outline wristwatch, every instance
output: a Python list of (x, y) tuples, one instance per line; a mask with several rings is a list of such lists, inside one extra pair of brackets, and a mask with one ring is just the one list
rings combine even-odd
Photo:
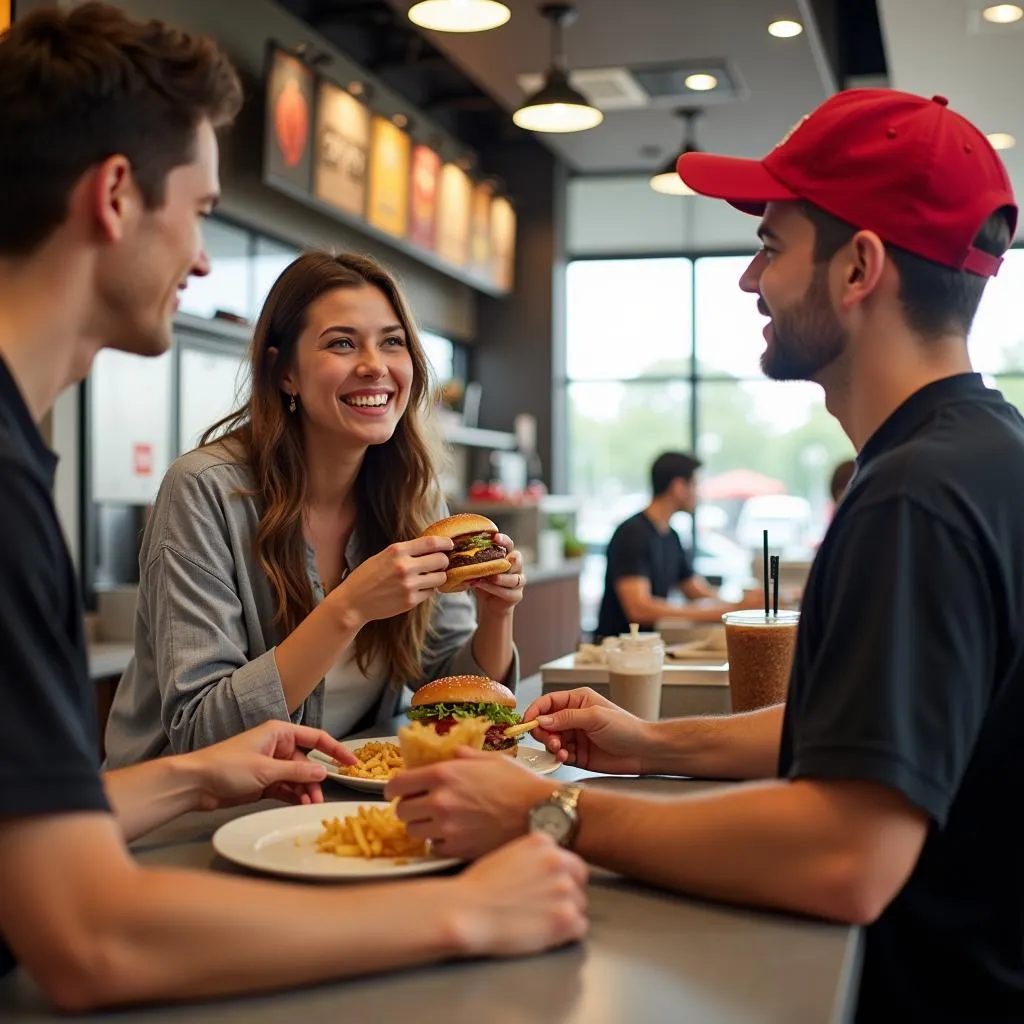
[(578, 785), (563, 785), (542, 802), (531, 809), (529, 813), (529, 824), (531, 832), (539, 832), (549, 835), (562, 847), (569, 848), (576, 835), (579, 825), (579, 819), (577, 807), (582, 788)]

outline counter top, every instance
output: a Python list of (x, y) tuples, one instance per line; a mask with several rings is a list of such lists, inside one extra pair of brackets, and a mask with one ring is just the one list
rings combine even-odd
[(133, 644), (128, 642), (97, 642), (88, 644), (88, 662), (90, 678), (93, 682), (110, 677), (120, 677), (126, 668), (134, 652)]
[(531, 585), (558, 579), (564, 579), (572, 577), (577, 577), (582, 573), (583, 561), (579, 559), (568, 559), (556, 564), (544, 566), (537, 564), (523, 566), (526, 579), (526, 588), (527, 594)]
[[(645, 1024), (687, 1020), (710, 1024), (814, 1024), (852, 1020), (859, 971), (860, 929), (783, 915), (725, 906), (671, 894), (595, 869), (590, 886), (591, 932), (585, 942), (553, 953), (516, 960), (452, 964), (412, 970), (260, 997), (90, 1015), (89, 1021), (123, 1024), (200, 1020), (226, 1022), (365, 1021), (414, 1020), (419, 1024)], [(234, 869), (215, 855), (210, 840), (217, 826), (260, 806), (205, 814), (190, 814), (135, 843), (132, 850), (141, 862), (231, 873)], [(51, 1011), (31, 981), (20, 970), (0, 984), (0, 1018), (26, 1021), (67, 1021)], [(601, 777), (563, 766), (555, 777), (582, 780), (584, 784), (667, 796), (725, 784), (678, 779)], [(328, 784), (327, 799), (359, 799), (345, 787)]]

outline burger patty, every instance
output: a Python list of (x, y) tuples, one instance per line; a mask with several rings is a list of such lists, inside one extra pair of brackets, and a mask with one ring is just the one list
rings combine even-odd
[[(510, 748), (516, 744), (517, 740), (505, 737), (504, 732), (506, 726), (495, 724), (490, 727), (485, 736), (484, 749), (491, 750), (500, 750)], [(455, 718), (436, 720), (434, 724), (436, 732), (442, 736), (448, 733), (457, 723)]]
[(478, 549), (469, 557), (465, 557), (461, 552), (457, 559), (451, 560), (451, 568), (505, 558), (507, 553), (503, 548), (497, 546), (494, 546), (482, 549)]

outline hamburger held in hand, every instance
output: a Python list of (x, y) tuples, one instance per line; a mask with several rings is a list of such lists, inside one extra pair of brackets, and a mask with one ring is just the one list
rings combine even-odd
[(462, 718), (485, 718), (491, 723), (485, 736), (482, 749), (517, 756), (518, 742), (515, 738), (509, 739), (503, 734), (507, 728), (520, 723), (521, 719), (515, 710), (516, 703), (514, 695), (507, 687), (486, 677), (462, 675), (438, 679), (420, 688), (413, 696), (408, 716), (412, 720), (432, 724), (439, 735), (444, 735)]
[(438, 589), (445, 594), (456, 591), (471, 580), (509, 572), (511, 565), (505, 549), (496, 543), (495, 538), (499, 528), (489, 519), (476, 514), (462, 513), (435, 522), (424, 531), (423, 536), (434, 536), (452, 538), (455, 548), (448, 554), (449, 562), (446, 582)]

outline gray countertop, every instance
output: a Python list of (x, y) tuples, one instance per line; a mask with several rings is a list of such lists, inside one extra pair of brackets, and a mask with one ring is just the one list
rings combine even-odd
[(121, 677), (134, 652), (133, 644), (129, 642), (110, 642), (105, 641), (88, 644), (88, 666), (91, 680), (95, 681), (111, 677)]
[[(656, 1024), (686, 1020), (701, 1024), (835, 1024), (852, 1019), (859, 968), (860, 930), (791, 916), (720, 905), (668, 893), (595, 869), (590, 884), (591, 933), (583, 944), (549, 954), (512, 961), (462, 963), (405, 971), (267, 996), (91, 1015), (89, 1021), (128, 1024), (169, 1021), (253, 1022), (344, 1021), (350, 1024), (403, 1020), (424, 1024)], [(224, 872), (237, 870), (214, 855), (210, 839), (219, 824), (259, 807), (184, 816), (132, 845), (141, 862)], [(53, 1012), (30, 980), (20, 971), (0, 984), (0, 1020), (64, 1022), (68, 1018)], [(583, 780), (584, 784), (662, 796), (684, 794), (728, 784), (679, 779), (601, 777), (563, 766), (555, 778)], [(366, 798), (342, 786), (328, 783), (327, 800)], [(522, 704), (540, 687), (538, 678), (523, 680)]]

